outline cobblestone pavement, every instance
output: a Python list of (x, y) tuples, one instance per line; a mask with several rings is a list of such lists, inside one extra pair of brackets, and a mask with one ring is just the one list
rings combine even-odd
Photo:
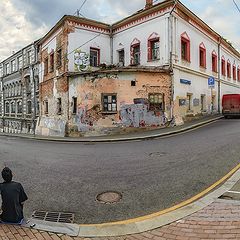
[(13, 239), (22, 240), (90, 240), (141, 240), (145, 239), (158, 240), (164, 240), (168, 239), (179, 240), (197, 240), (212, 239), (216, 240), (225, 239), (240, 239), (240, 201), (224, 200), (217, 200), (217, 201), (205, 208), (193, 214), (178, 221), (157, 229), (139, 234), (117, 237), (86, 238), (75, 237), (71, 237), (59, 234), (44, 232), (33, 229), (23, 228), (19, 226), (5, 225), (0, 225), (0, 239), (3, 240)]

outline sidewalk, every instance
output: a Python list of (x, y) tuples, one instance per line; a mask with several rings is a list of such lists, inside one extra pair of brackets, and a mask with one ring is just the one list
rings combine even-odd
[(49, 141), (72, 142), (111, 142), (122, 141), (139, 140), (155, 138), (174, 134), (190, 130), (222, 118), (224, 117), (220, 114), (215, 114), (208, 116), (204, 116), (199, 119), (194, 120), (189, 122), (187, 122), (183, 125), (174, 127), (169, 127), (161, 128), (150, 130), (144, 130), (133, 133), (129, 133), (117, 135), (107, 135), (103, 136), (85, 137), (79, 138), (67, 137), (59, 137), (43, 136), (27, 134), (0, 133), (0, 136), (10, 136), (15, 137), (32, 139)]

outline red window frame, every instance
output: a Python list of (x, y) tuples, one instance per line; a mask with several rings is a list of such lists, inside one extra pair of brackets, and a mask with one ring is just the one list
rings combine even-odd
[(226, 62), (224, 57), (222, 57), (221, 64), (221, 71), (223, 76), (226, 76)]
[[(160, 56), (159, 57), (159, 53), (156, 59), (155, 57), (153, 60), (153, 44), (158, 42), (159, 44), (159, 38), (155, 38), (153, 39), (149, 39), (148, 42), (148, 61), (151, 61), (158, 60)], [(158, 48), (159, 50), (159, 47)]]
[[(140, 42), (136, 37), (132, 42), (130, 48), (130, 54), (131, 58), (130, 63), (132, 65), (139, 65), (141, 60), (141, 47)], [(135, 54), (134, 51), (136, 48), (139, 48), (139, 52), (138, 55), (139, 53), (138, 59), (139, 57), (138, 62), (134, 61), (136, 60), (134, 54)]]
[(240, 81), (240, 67), (238, 65), (237, 74), (237, 80)]
[(202, 42), (199, 46), (199, 66), (205, 68), (206, 68), (206, 49), (204, 44)]
[(227, 62), (227, 77), (230, 78), (231, 78), (231, 64), (229, 60)]
[[(190, 62), (190, 39), (187, 34), (186, 32), (182, 34), (181, 37), (181, 59), (186, 61)], [(183, 50), (183, 45), (185, 45), (184, 49)]]
[(212, 54), (212, 70), (213, 72), (217, 72), (217, 55), (215, 51), (213, 51)]
[(236, 81), (236, 66), (234, 64), (232, 69), (233, 73), (233, 80)]

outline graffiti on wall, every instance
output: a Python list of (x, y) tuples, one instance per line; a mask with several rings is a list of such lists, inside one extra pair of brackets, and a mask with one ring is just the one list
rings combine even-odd
[(86, 70), (89, 65), (89, 54), (88, 54), (85, 52), (83, 52), (79, 49), (78, 49), (74, 51), (74, 67), (75, 71), (80, 72)]
[(148, 111), (148, 106), (144, 104), (131, 104), (127, 105), (121, 106), (120, 114), (120, 118), (123, 125), (127, 127), (135, 127), (156, 126), (160, 126), (164, 124), (166, 119), (164, 115), (157, 115), (152, 111)]
[(88, 109), (88, 106), (79, 106), (78, 109), (75, 119), (75, 123), (76, 123), (78, 127), (78, 131), (83, 132), (85, 132), (91, 130), (93, 127), (94, 123), (96, 123), (102, 116), (100, 112), (100, 105), (95, 105), (90, 109)]

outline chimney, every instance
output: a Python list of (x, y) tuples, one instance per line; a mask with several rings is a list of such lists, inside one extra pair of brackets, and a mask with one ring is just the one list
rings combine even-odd
[(153, 0), (146, 0), (145, 10), (146, 9), (151, 8), (153, 5)]

